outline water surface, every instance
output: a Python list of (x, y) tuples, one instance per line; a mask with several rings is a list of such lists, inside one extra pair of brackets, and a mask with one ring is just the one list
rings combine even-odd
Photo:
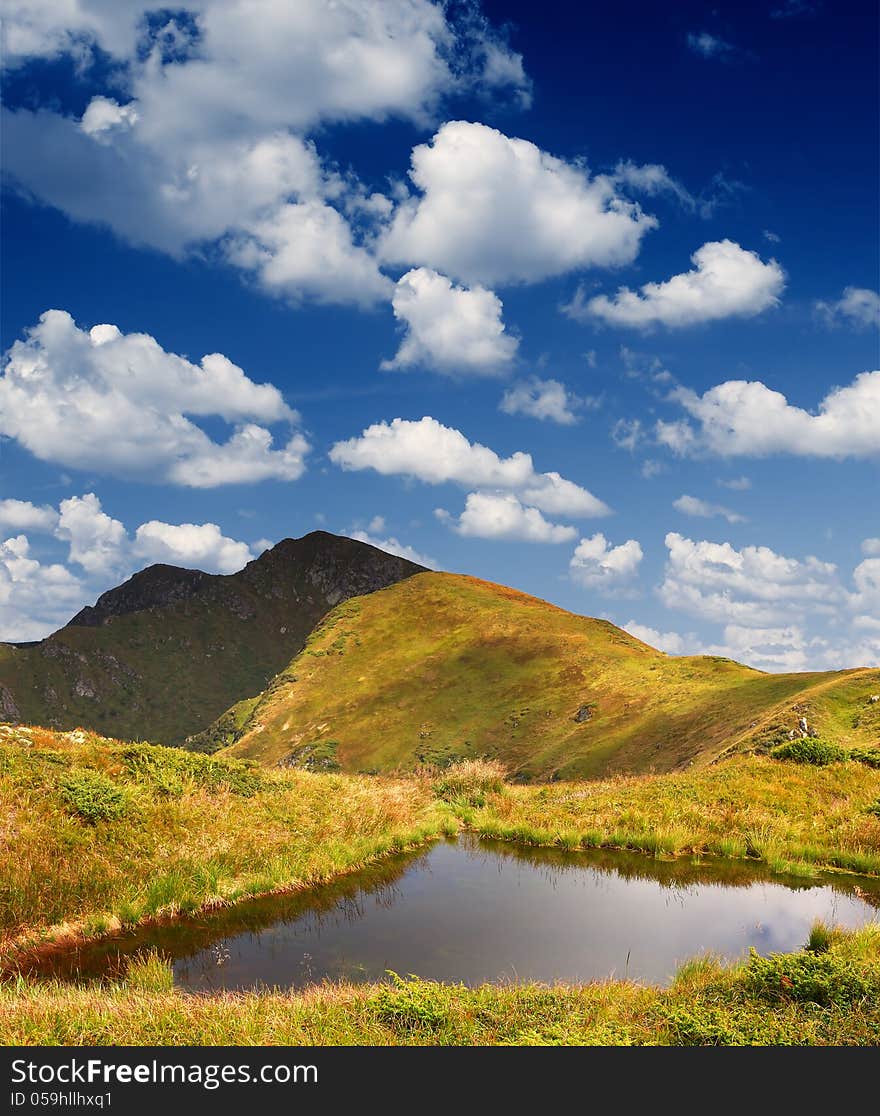
[(324, 979), (381, 980), (389, 972), (471, 984), (500, 980), (583, 981), (616, 976), (666, 984), (682, 961), (708, 950), (734, 960), (753, 947), (763, 954), (803, 946), (814, 919), (853, 928), (875, 918), (880, 902), (880, 882), (833, 875), (810, 880), (775, 876), (738, 862), (661, 861), (638, 855), (603, 851), (567, 852), (464, 839), (440, 842), (421, 852), (396, 857), (330, 885), (291, 895), (248, 902), (222, 911), (124, 935), (60, 954), (52, 960), (51, 975), (66, 977), (113, 976), (132, 954), (154, 947), (173, 960), (175, 982), (183, 988), (198, 992), (266, 986), (301, 987)]

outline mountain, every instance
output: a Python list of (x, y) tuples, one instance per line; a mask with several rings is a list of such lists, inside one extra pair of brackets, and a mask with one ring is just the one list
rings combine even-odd
[(713, 760), (726, 751), (769, 744), (788, 737), (801, 718), (847, 744), (880, 743), (880, 704), (869, 699), (880, 691), (880, 669), (802, 674), (767, 674), (720, 657), (669, 657), (606, 621), (581, 617), (511, 589), (463, 576), (425, 572), (335, 608), (321, 623), (301, 651), (260, 697), (202, 735), (204, 747), (235, 736), (224, 754), (309, 768), (375, 771), (478, 756), (499, 757), (523, 778), (575, 778), (622, 772), (664, 771)]
[(58, 728), (86, 727), (110, 736), (179, 745), (239, 700), (258, 693), (301, 649), (314, 626), (330, 609), (351, 597), (366, 594), (422, 571), (423, 567), (360, 542), (320, 531), (295, 539), (286, 539), (231, 576), (216, 575), (164, 565), (153, 565), (101, 596), (93, 607), (86, 607), (63, 628), (37, 644), (0, 644), (0, 721), (35, 723)]

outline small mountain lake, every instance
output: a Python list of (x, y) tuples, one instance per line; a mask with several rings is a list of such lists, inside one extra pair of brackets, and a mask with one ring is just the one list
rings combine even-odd
[(661, 861), (638, 855), (603, 851), (567, 852), (464, 839), (439, 842), (417, 853), (398, 856), (332, 884), (291, 895), (271, 897), (109, 939), (54, 955), (35, 975), (72, 978), (109, 976), (120, 971), (129, 956), (153, 947), (173, 960), (176, 985), (194, 992), (274, 986), (300, 987), (326, 979), (370, 981), (383, 979), (388, 971), (468, 984), (505, 980), (580, 981), (624, 976), (652, 983), (668, 983), (680, 962), (708, 950), (733, 960), (753, 947), (763, 954), (802, 947), (816, 918), (850, 929), (878, 917), (880, 881), (830, 875), (810, 879), (777, 876), (738, 862)]

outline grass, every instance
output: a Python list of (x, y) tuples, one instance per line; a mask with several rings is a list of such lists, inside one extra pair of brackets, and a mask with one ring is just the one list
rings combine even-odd
[(764, 958), (753, 954), (746, 962), (727, 968), (708, 956), (687, 963), (667, 990), (618, 980), (584, 985), (485, 985), (473, 988), (398, 977), (379, 986), (321, 985), (302, 993), (262, 992), (193, 996), (172, 989), (169, 970), (155, 954), (135, 963), (125, 979), (111, 986), (9, 981), (0, 986), (0, 1043), (7, 1045), (695, 1045), (878, 1045), (880, 1041), (880, 925), (853, 932), (828, 931), (826, 948)]
[(21, 955), (45, 940), (95, 937), (116, 928), (325, 881), (464, 826), (484, 837), (566, 849), (621, 848), (659, 857), (702, 855), (759, 860), (774, 872), (807, 875), (829, 868), (865, 874), (880, 874), (880, 770), (854, 761), (820, 766), (780, 762), (764, 757), (736, 757), (713, 766), (676, 774), (621, 777), (594, 782), (517, 785), (504, 782), (504, 769), (494, 761), (472, 761), (407, 778), (353, 776), (292, 769), (260, 769), (244, 762), (144, 744), (123, 744), (77, 732), (62, 735), (45, 730), (0, 728), (0, 960)]
[[(880, 816), (871, 812), (880, 794), (880, 770), (855, 759), (819, 766), (752, 755), (677, 774), (619, 777), (591, 783), (509, 784), (499, 763), (476, 760), (402, 779), (260, 769), (240, 761), (107, 740), (82, 732), (0, 728), (0, 959), (10, 972), (29, 953), (149, 920), (324, 882), (463, 826), (485, 836), (565, 848), (620, 847), (664, 857), (685, 854), (759, 858), (775, 871), (809, 873), (820, 867), (880, 873)], [(155, 954), (136, 960), (122, 981), (87, 985), (11, 978), (0, 985), (0, 1043), (7, 1044), (610, 1044), (877, 1044), (880, 1040), (880, 926), (849, 933), (816, 924), (802, 952), (725, 967), (709, 956), (688, 961), (668, 990), (617, 981), (578, 986), (490, 985), (474, 988), (404, 978), (373, 986), (323, 985), (303, 993), (274, 992), (191, 996), (174, 990), (169, 966)]]
[(713, 762), (723, 753), (767, 748), (785, 741), (804, 716), (812, 727), (848, 748), (869, 748), (880, 740), (880, 704), (868, 700), (880, 687), (880, 669), (814, 674), (766, 674), (716, 656), (669, 657), (606, 621), (578, 616), (511, 589), (457, 574), (423, 573), (336, 607), (312, 633), (301, 653), (273, 681), (243, 718), (235, 710), (204, 737), (228, 740), (230, 723), (239, 725), (226, 753), (266, 764), (305, 762), (326, 740), (340, 769), (350, 772), (408, 770), (480, 759), (500, 761), (520, 780), (591, 778), (610, 774), (663, 772)]
[(736, 757), (713, 766), (667, 775), (618, 777), (585, 783), (553, 783), (542, 786), (506, 785), (501, 792), (488, 793), (480, 807), (454, 803), (459, 817), (482, 837), (567, 848), (619, 847), (658, 856), (695, 854), (761, 860), (778, 872), (807, 874), (821, 867), (868, 874), (880, 874), (880, 812), (875, 808), (880, 790), (880, 771), (853, 760), (819, 767), (807, 764), (782, 763), (764, 756)]
[(169, 916), (265, 893), (322, 882), (457, 828), (448, 807), (437, 801), (426, 781), (310, 774), (304, 771), (261, 771), (246, 764), (146, 744), (126, 745), (78, 732), (61, 734), (44, 730), (0, 728), (0, 959), (48, 937), (95, 936), (118, 926)]

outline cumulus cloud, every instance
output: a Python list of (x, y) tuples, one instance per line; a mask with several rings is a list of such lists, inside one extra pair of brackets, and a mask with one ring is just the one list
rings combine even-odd
[(664, 632), (631, 619), (621, 626), (633, 636), (652, 647), (671, 655), (680, 655), (689, 653), (686, 640), (679, 634), (675, 632)]
[(483, 124), (456, 121), (444, 123), (430, 143), (413, 148), (410, 176), (418, 193), (401, 202), (380, 247), (385, 260), (434, 268), (467, 283), (497, 284), (535, 281), (590, 266), (617, 266), (634, 260), (643, 235), (658, 223), (619, 193), (611, 176), (592, 176), (580, 165), (568, 163), (545, 152), (526, 140), (513, 138)]
[(688, 413), (693, 421), (657, 422), (656, 433), (658, 441), (681, 455), (705, 452), (726, 456), (767, 456), (778, 453), (823, 457), (872, 457), (880, 453), (880, 371), (860, 373), (849, 386), (833, 388), (820, 402), (815, 414), (789, 403), (785, 396), (758, 381), (727, 381), (710, 389), (701, 396), (686, 388), (675, 389), (672, 396)]
[(471, 289), (455, 285), (447, 278), (428, 268), (418, 268), (406, 272), (397, 283), (392, 300), (394, 315), (405, 328), (405, 336), (395, 357), (382, 363), (382, 369), (404, 369), (414, 366), (422, 366), (454, 376), (495, 375), (503, 371), (515, 356), (519, 341), (506, 332), (502, 316), (502, 301), (491, 291), (477, 285)]
[(220, 573), (232, 573), (242, 568), (252, 557), (251, 548), (246, 544), (224, 536), (218, 525), (211, 523), (197, 525), (189, 523), (175, 525), (153, 520), (138, 526), (131, 551), (138, 558), (153, 563), (181, 564)]
[(715, 639), (660, 631), (630, 622), (625, 627), (636, 636), (671, 653), (724, 655), (766, 671), (821, 670), (880, 665), (880, 559), (868, 555), (847, 578), (835, 565), (813, 556), (795, 559), (764, 546), (733, 547), (730, 543), (692, 540), (672, 532), (665, 537), (669, 556), (657, 595), (667, 607), (719, 628)]
[(106, 513), (94, 492), (63, 499), (57, 508), (38, 508), (24, 501), (7, 500), (0, 504), (0, 509), (12, 505), (12, 513), (34, 530), (51, 536), (55, 548), (66, 546), (64, 561), (42, 562), (32, 555), (28, 537), (23, 533), (0, 542), (0, 640), (25, 640), (42, 638), (66, 622), (73, 614), (108, 588), (149, 563), (162, 562), (218, 573), (234, 573), (256, 555), (247, 544), (224, 535), (217, 524), (172, 524), (153, 519), (137, 527), (132, 536), (121, 521)]
[(0, 500), (0, 531), (7, 530), (50, 532), (54, 529), (58, 521), (58, 512), (49, 505), (38, 506), (28, 501), (24, 501), (13, 498)]
[(463, 536), (493, 539), (512, 539), (542, 543), (560, 543), (577, 538), (577, 530), (574, 526), (559, 525), (548, 521), (537, 508), (524, 506), (514, 494), (507, 493), (475, 492), (468, 494), (464, 510), (456, 522), (444, 509), (437, 509), (435, 513), (441, 520), (448, 522), (457, 533)]
[(31, 555), (29, 540), (23, 533), (0, 541), (0, 639), (8, 641), (24, 641), (42, 638), (45, 634), (64, 623), (81, 604), (83, 590), (80, 580), (60, 563), (43, 564)]
[(752, 484), (751, 479), (744, 475), (739, 477), (729, 478), (719, 478), (716, 483), (721, 487), (734, 491), (746, 491), (752, 488)]
[(725, 519), (732, 524), (745, 522), (745, 517), (721, 505), (716, 504), (688, 495), (683, 495), (673, 502), (673, 507), (683, 514), (694, 517), (707, 518), (720, 517)]
[(849, 600), (835, 565), (811, 556), (801, 560), (787, 557), (763, 546), (746, 546), (739, 550), (726, 542), (694, 541), (673, 532), (666, 535), (668, 558), (664, 578), (659, 591), (662, 600), (668, 606), (716, 623), (733, 623), (751, 627), (776, 627), (807, 610), (828, 615)]
[(612, 546), (601, 532), (590, 537), (581, 539), (569, 563), (570, 576), (574, 581), (587, 588), (614, 592), (626, 587), (635, 577), (643, 557), (642, 546), (632, 538), (617, 546)]
[(868, 538), (864, 540), (861, 545), (862, 553), (870, 557), (880, 557), (880, 538)]
[(254, 273), (265, 290), (286, 297), (364, 303), (387, 297), (392, 284), (379, 273), (360, 223), (341, 213), (366, 208), (355, 183), (325, 168), (306, 136), (326, 123), (404, 117), (423, 123), (435, 112), (442, 97), (451, 91), (512, 89), (526, 104), (530, 87), (520, 59), (472, 4), (457, 17), (442, 5), (423, 0), (345, 0), (329, 5), (322, 0), (193, 0), (182, 10), (144, 0), (96, 4), (89, 0), (13, 0), (4, 10), (5, 62), (12, 66), (35, 57), (73, 56), (84, 72), (98, 47), (112, 57), (112, 88), (92, 98), (79, 122), (48, 109), (4, 111), (4, 168), (21, 189), (79, 220), (104, 223), (125, 239), (180, 256), (212, 240), (231, 263)]
[(519, 497), (523, 503), (550, 514), (586, 517), (608, 514), (608, 507), (584, 488), (554, 472), (537, 473), (530, 454), (519, 451), (504, 459), (487, 447), (470, 441), (457, 429), (445, 426), (428, 415), (417, 421), (396, 418), (390, 422), (378, 422), (366, 428), (360, 436), (336, 443), (328, 454), (334, 463), (346, 470), (373, 470), (385, 476), (395, 475), (411, 477), (429, 484), (455, 483), (464, 487), (508, 491)]
[(849, 286), (845, 288), (840, 298), (834, 301), (816, 301), (815, 306), (816, 311), (828, 326), (843, 325), (858, 328), (880, 327), (880, 293), (870, 289)]
[(508, 414), (521, 414), (543, 421), (549, 421), (562, 425), (574, 425), (581, 419), (578, 412), (585, 405), (596, 405), (596, 399), (585, 400), (569, 390), (562, 382), (552, 379), (544, 380), (534, 376), (527, 380), (517, 383), (505, 392), (499, 405), (500, 410)]
[(127, 548), (128, 538), (124, 525), (103, 511), (98, 497), (93, 492), (79, 497), (72, 497), (61, 502), (59, 509), (59, 521), (56, 530), (57, 536), (69, 544), (69, 561), (78, 564), (89, 574), (110, 575), (124, 564), (123, 550)]
[[(114, 325), (98, 325), (89, 330), (79, 329), (68, 312), (51, 310), (10, 350), (0, 385), (0, 433), (12, 438), (40, 459), (75, 468), (199, 487), (267, 479), (295, 480), (303, 473), (308, 444), (302, 434), (294, 433), (276, 450), (270, 430), (247, 419), (290, 426), (299, 419), (273, 385), (256, 383), (226, 357), (217, 353), (205, 356), (198, 365), (165, 350), (148, 334), (122, 334)], [(221, 418), (236, 427), (226, 443), (217, 443), (188, 416)]]
[[(442, 93), (474, 83), (493, 88), (511, 86), (529, 93), (521, 56), (512, 51), (484, 17), (472, 9), (459, 22), (449, 20), (442, 6), (423, 0), (343, 0), (328, 6), (320, 0), (299, 0), (294, 4), (268, 0), (188, 0), (184, 10), (152, 0), (116, 0), (111, 4), (80, 0), (11, 0), (5, 5), (6, 65), (14, 66), (28, 58), (73, 53), (88, 61), (95, 45), (125, 65), (130, 82), (158, 116), (169, 109), (167, 126), (183, 127), (204, 120), (216, 128), (237, 124), (309, 127), (321, 122), (403, 116), (422, 121)], [(159, 10), (169, 18), (145, 28), (143, 15)]]
[(752, 317), (777, 304), (785, 285), (785, 273), (776, 260), (763, 261), (757, 253), (746, 250), (731, 240), (706, 243), (692, 255), (693, 269), (662, 282), (647, 283), (637, 292), (622, 286), (613, 298), (601, 295), (567, 307), (569, 315), (583, 320), (597, 318), (610, 325), (643, 329), (658, 325), (676, 328), (731, 317)]
[[(392, 554), (433, 570), (439, 569), (438, 563), (431, 557), (420, 552), (411, 546), (401, 542), (394, 536), (382, 537), (369, 531), (359, 530), (349, 531), (349, 537), (373, 546), (387, 553)], [(384, 526), (384, 521), (383, 526), (378, 528), (380, 532)]]

